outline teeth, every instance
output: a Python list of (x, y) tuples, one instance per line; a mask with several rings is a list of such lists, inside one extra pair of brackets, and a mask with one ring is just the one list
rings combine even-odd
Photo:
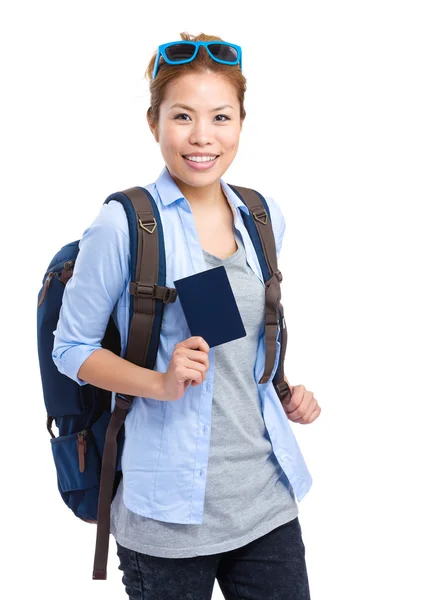
[(196, 162), (206, 162), (211, 161), (216, 159), (218, 157), (213, 157), (201, 156), (203, 157), (194, 156), (190, 157), (186, 156), (185, 158), (188, 160)]

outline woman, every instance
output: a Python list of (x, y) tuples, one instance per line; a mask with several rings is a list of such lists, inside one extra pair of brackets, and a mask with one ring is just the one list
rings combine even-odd
[[(258, 385), (265, 352), (263, 344), (265, 285), (256, 255), (240, 214), (246, 207), (221, 178), (236, 156), (245, 113), (243, 101), (247, 83), (241, 71), (241, 48), (233, 44), (200, 45), (196, 42), (223, 41), (215, 36), (181, 34), (183, 42), (160, 46), (149, 65), (151, 105), (147, 113), (148, 123), (166, 164), (157, 181), (147, 187), (159, 207), (164, 232), (168, 287), (179, 278), (224, 265), (247, 333), (244, 337), (211, 349), (203, 338), (190, 336), (179, 300), (165, 308), (155, 370), (142, 369), (99, 346), (112, 311), (122, 337), (122, 357), (126, 351), (129, 292), (129, 243), (127, 222), (123, 207), (115, 200), (105, 205), (91, 227), (84, 232), (73, 277), (67, 285), (57, 329), (53, 356), (59, 369), (77, 381), (137, 396), (125, 421), (125, 443), (122, 460), (123, 476), (111, 507), (111, 532), (115, 538), (125, 587), (130, 600), (210, 599), (216, 578), (225, 598), (303, 600), (310, 595), (295, 493), (300, 501), (313, 483), (287, 420), (309, 424), (321, 414), (316, 398), (302, 386), (293, 386), (290, 405), (282, 407), (271, 385)], [(278, 254), (284, 231), (284, 219), (276, 202), (267, 197)], [(82, 336), (80, 325), (83, 314), (86, 318)], [(78, 291), (82, 306), (78, 315)]]

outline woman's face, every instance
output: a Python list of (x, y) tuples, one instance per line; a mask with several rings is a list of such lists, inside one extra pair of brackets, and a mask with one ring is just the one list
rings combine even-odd
[[(159, 144), (164, 160), (171, 175), (176, 181), (195, 188), (213, 186), (226, 171), (234, 159), (237, 152), (242, 124), (240, 120), (240, 105), (233, 85), (220, 74), (208, 72), (199, 74), (185, 74), (171, 83), (167, 88), (164, 101), (160, 104), (159, 121), (155, 124), (150, 124), (151, 131)], [(216, 158), (211, 161), (203, 162), (204, 158), (200, 162), (189, 160), (186, 156)]]

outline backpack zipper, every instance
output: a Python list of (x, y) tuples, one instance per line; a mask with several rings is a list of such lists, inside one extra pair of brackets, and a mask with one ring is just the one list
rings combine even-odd
[(65, 285), (70, 278), (73, 274), (73, 270), (74, 262), (75, 261), (69, 260), (64, 263), (63, 268), (58, 279)]
[(40, 299), (38, 303), (38, 308), (41, 306), (45, 298), (47, 291), (50, 287), (52, 278), (58, 276), (57, 272), (51, 271), (53, 272), (49, 272), (45, 281)]
[(84, 430), (78, 433), (77, 446), (78, 455), (79, 459), (79, 469), (82, 474), (85, 468), (85, 455), (87, 451), (87, 441), (86, 443), (87, 430)]

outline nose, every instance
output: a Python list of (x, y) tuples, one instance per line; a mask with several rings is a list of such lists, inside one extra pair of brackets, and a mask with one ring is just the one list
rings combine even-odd
[(191, 129), (190, 136), (190, 143), (195, 144), (204, 145), (213, 143), (213, 135), (212, 124), (205, 119), (196, 119)]

